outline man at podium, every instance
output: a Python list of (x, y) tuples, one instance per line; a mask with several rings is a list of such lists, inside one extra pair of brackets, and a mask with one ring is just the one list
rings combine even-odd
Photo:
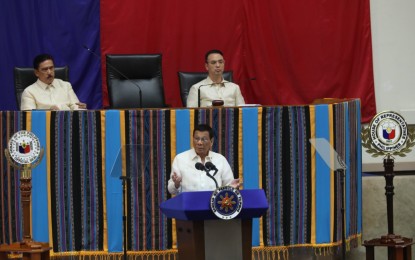
[(168, 191), (172, 194), (177, 194), (181, 192), (196, 191), (212, 191), (219, 187), (227, 185), (237, 188), (240, 186), (239, 179), (234, 179), (232, 169), (224, 156), (211, 150), (214, 140), (213, 130), (209, 125), (201, 124), (194, 128), (193, 135), (193, 148), (177, 155), (176, 156), (173, 161), (171, 174), (168, 183)]

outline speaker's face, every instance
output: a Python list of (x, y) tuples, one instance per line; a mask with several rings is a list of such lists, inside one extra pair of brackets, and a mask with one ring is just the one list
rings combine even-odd
[(208, 57), (205, 67), (209, 74), (210, 79), (214, 79), (218, 77), (222, 77), (225, 65), (225, 61), (222, 55), (217, 53), (213, 53), (208, 56)]
[(55, 70), (54, 64), (52, 60), (47, 60), (39, 64), (39, 68), (37, 69), (35, 69), (35, 74), (39, 79), (40, 80), (46, 84), (49, 85), (53, 82), (55, 75)]
[(195, 131), (193, 138), (193, 146), (197, 154), (202, 158), (206, 157), (209, 153), (209, 151), (211, 148), (213, 144), (213, 137), (211, 140), (209, 137), (209, 132), (207, 131)]

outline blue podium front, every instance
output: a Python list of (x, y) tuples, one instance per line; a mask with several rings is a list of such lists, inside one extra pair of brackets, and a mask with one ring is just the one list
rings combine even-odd
[(268, 203), (264, 191), (260, 189), (253, 189), (251, 190), (240, 190), (241, 196), (243, 201), (241, 211), (234, 219), (226, 220), (218, 218), (211, 210), (210, 203), (212, 195), (212, 191), (190, 192), (183, 192), (175, 197), (164, 202), (160, 205), (160, 209), (167, 217), (176, 219), (176, 230), (180, 260), (187, 259), (224, 259), (228, 260), (232, 259), (239, 260), (251, 259), (252, 251), (252, 219), (261, 217), (268, 210)]

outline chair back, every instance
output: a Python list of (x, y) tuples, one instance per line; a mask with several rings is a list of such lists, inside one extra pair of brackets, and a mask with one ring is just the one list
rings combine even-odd
[[(29, 67), (15, 67), (14, 70), (14, 79), (15, 87), (16, 101), (19, 109), (20, 109), (21, 101), (21, 97), (23, 92), (25, 88), (31, 85), (37, 81), (37, 78), (34, 72), (34, 69)], [(69, 70), (68, 66), (63, 66), (65, 67), (56, 67), (55, 70), (55, 78), (57, 78), (65, 81), (69, 81)]]
[[(124, 109), (127, 108), (161, 108), (166, 107), (164, 96), (164, 90), (162, 76), (162, 54), (106, 54), (106, 61), (107, 83), (108, 88), (110, 108)], [(140, 89), (142, 94), (142, 104), (140, 104)]]
[[(208, 73), (206, 72), (178, 72), (179, 81), (181, 98), (183, 106), (186, 107), (187, 101), (187, 99), (191, 86), (199, 82), (208, 77)], [(228, 81), (232, 82), (233, 80), (233, 72), (231, 71), (225, 71), (223, 74), (223, 78)]]

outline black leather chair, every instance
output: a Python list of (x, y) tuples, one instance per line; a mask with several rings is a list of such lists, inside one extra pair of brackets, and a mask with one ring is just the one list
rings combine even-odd
[[(183, 106), (186, 107), (187, 101), (187, 99), (191, 86), (201, 81), (202, 80), (207, 78), (208, 74), (207, 72), (178, 72), (179, 81), (181, 98)], [(228, 81), (232, 82), (233, 78), (233, 72), (231, 71), (225, 71), (223, 74), (224, 79)]]
[[(124, 109), (127, 108), (161, 108), (166, 107), (164, 96), (164, 90), (162, 76), (162, 58), (161, 54), (108, 54), (106, 57), (106, 62), (107, 82), (110, 108)], [(140, 90), (141, 92), (142, 104), (140, 101)]]
[[(33, 68), (23, 67), (15, 67), (14, 70), (14, 77), (15, 87), (16, 99), (18, 107), (20, 110), (21, 100), (21, 95), (25, 88), (34, 83), (37, 81), (37, 77), (34, 73), (34, 69)], [(69, 81), (69, 70), (68, 66), (63, 66), (65, 67), (55, 67), (55, 78), (57, 78), (65, 81)]]

